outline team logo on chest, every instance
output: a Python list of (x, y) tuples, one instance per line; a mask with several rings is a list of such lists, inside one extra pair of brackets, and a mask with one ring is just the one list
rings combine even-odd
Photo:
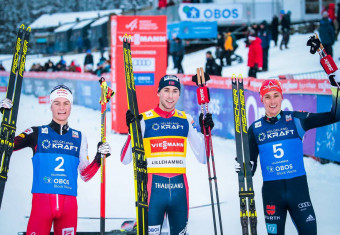
[(44, 149), (48, 149), (49, 148), (51, 144), (49, 140), (45, 139), (47, 140), (43, 140), (42, 142), (42, 146)]

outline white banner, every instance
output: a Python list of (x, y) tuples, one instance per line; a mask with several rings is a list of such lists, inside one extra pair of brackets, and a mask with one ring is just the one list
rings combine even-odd
[(184, 21), (232, 21), (241, 20), (243, 15), (243, 8), (241, 4), (206, 4), (200, 3), (202, 4), (180, 4), (178, 11), (181, 20)]

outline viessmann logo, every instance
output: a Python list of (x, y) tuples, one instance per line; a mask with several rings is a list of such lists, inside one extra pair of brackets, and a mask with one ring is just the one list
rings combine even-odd
[(150, 140), (151, 147), (151, 151), (152, 153), (159, 152), (183, 152), (184, 150), (184, 139), (176, 138), (167, 138), (165, 139), (158, 139)]

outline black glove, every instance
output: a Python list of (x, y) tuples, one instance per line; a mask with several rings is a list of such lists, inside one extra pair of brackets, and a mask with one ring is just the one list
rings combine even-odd
[(104, 155), (106, 156), (106, 158), (110, 156), (111, 154), (111, 148), (109, 144), (107, 143), (109, 142), (102, 143), (104, 142), (99, 142), (97, 145), (97, 153), (95, 157), (96, 162), (100, 164), (101, 164), (101, 156)]
[[(126, 115), (126, 124), (129, 130), (129, 128), (131, 123), (133, 123), (136, 119), (135, 115), (133, 114), (131, 110), (127, 110)], [(139, 121), (141, 120), (143, 116), (140, 114), (139, 116), (138, 114), (137, 120)]]
[(317, 50), (318, 49), (320, 48), (320, 44), (321, 44), (320, 40), (313, 35), (314, 36), (311, 36), (307, 42), (307, 46), (308, 46), (312, 47), (310, 48), (310, 52), (311, 54), (315, 54)]
[(204, 119), (203, 118), (203, 113), (201, 113), (199, 117), (199, 122), (201, 129), (201, 133), (205, 134), (204, 133), (203, 128), (203, 120), (204, 122), (204, 126), (206, 130), (206, 134), (208, 133), (208, 129), (210, 126), (210, 130), (212, 130), (214, 126), (214, 121), (213, 123), (212, 115), (211, 113), (207, 113)]

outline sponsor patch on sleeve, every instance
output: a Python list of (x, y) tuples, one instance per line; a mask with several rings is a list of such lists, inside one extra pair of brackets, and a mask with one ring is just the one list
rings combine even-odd
[(25, 130), (24, 133), (28, 135), (32, 133), (33, 133), (33, 129), (31, 128), (29, 128)]

